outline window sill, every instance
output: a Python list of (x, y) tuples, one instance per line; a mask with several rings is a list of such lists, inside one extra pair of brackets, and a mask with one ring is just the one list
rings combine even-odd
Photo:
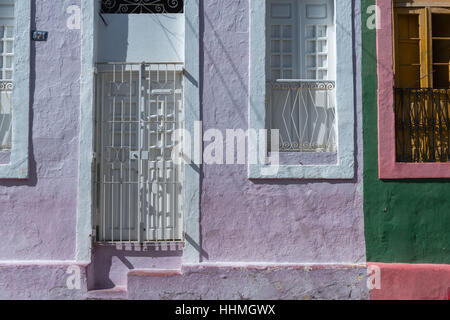
[(27, 179), (28, 177), (28, 158), (24, 158), (21, 160), (16, 161), (12, 160), (10, 163), (6, 164), (0, 164), (0, 179)]
[[(303, 166), (308, 165), (306, 166), (317, 165), (337, 165), (337, 153), (329, 152), (279, 152), (279, 161), (281, 165), (299, 165)], [(268, 156), (271, 156), (270, 152)]]

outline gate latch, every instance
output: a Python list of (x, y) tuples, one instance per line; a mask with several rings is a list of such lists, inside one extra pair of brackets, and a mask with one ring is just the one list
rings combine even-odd
[(130, 154), (130, 159), (133, 160), (149, 160), (150, 156), (149, 152), (147, 151), (131, 151)]

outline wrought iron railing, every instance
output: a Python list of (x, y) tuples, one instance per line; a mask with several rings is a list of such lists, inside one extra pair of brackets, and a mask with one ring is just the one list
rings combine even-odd
[(336, 152), (336, 119), (335, 96), (335, 82), (326, 80), (296, 80), (281, 79), (276, 81), (267, 82), (267, 103), (268, 121), (267, 125), (269, 129), (278, 129), (280, 134), (280, 152)]
[(450, 89), (438, 89), (424, 88), (420, 89), (402, 88), (395, 88), (395, 104), (394, 109), (395, 113), (396, 139), (396, 154), (397, 162), (410, 162), (414, 163), (429, 162), (446, 162), (450, 161), (450, 106), (449, 101), (450, 93)]

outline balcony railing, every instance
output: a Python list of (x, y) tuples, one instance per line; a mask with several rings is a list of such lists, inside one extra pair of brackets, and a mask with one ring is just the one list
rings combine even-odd
[(11, 81), (0, 81), (0, 151), (7, 151), (11, 149), (11, 140), (12, 118), (12, 93), (13, 85)]
[(280, 152), (336, 152), (336, 119), (335, 96), (335, 82), (324, 80), (301, 80), (295, 79), (291, 80), (283, 79), (275, 81), (267, 82), (267, 107), (268, 121), (267, 125), (269, 129), (278, 129), (280, 133)]
[(395, 88), (395, 104), (394, 108), (396, 121), (396, 154), (397, 162), (410, 162), (414, 163), (429, 162), (446, 162), (450, 161), (450, 123), (449, 119), (450, 109), (449, 99), (450, 95), (450, 89), (436, 89), (426, 88), (422, 89), (400, 88)]

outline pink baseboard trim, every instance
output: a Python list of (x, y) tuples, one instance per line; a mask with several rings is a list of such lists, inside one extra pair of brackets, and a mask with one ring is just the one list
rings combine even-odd
[(396, 162), (395, 130), (395, 116), (393, 108), (394, 102), (394, 82), (393, 59), (392, 5), (391, 1), (381, 0), (377, 0), (377, 4), (380, 9), (381, 28), (377, 30), (378, 92), (378, 145), (379, 167), (379, 179), (411, 179), (434, 178), (450, 178), (450, 163), (400, 163)]
[(410, 264), (368, 263), (372, 267), (378, 267), (380, 272), (380, 289), (371, 289), (370, 294), (372, 300), (445, 300), (449, 299), (450, 278), (450, 265), (418, 264)]

